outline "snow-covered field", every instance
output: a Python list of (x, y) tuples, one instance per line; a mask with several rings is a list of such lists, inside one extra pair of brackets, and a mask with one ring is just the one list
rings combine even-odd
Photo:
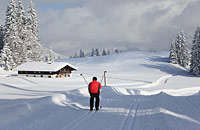
[[(69, 59), (63, 60), (79, 68), (79, 71), (73, 73), (73, 77), (69, 78), (59, 79), (31, 78), (19, 77), (13, 74), (0, 70), (0, 130), (200, 130), (200, 78), (189, 74), (186, 69), (168, 63), (168, 53), (127, 52), (101, 57), (92, 57), (77, 59)], [(107, 86), (103, 86), (102, 90), (100, 106), (102, 106), (101, 110), (97, 112), (89, 112), (89, 95), (87, 91), (87, 86), (80, 74), (83, 74), (89, 83), (93, 76), (97, 76), (100, 82), (104, 71), (107, 71)]]

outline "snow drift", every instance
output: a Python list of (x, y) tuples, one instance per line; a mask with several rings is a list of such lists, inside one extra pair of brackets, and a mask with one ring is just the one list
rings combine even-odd
[[(188, 73), (186, 69), (168, 63), (168, 53), (127, 52), (119, 54), (101, 57), (90, 57), (78, 59), (70, 59), (62, 60), (70, 63), (78, 67), (79, 71), (75, 72), (71, 78), (59, 79), (51, 79), (31, 78), (19, 77), (6, 74), (0, 75), (0, 129), (3, 130), (85, 130), (144, 130), (152, 130), (156, 129), (163, 130), (200, 130), (200, 85), (199, 78)], [(81, 72), (89, 83), (93, 76), (97, 76), (100, 82), (105, 70), (107, 70), (107, 86), (102, 86), (101, 103), (102, 109), (97, 112), (89, 112), (89, 95), (87, 91), (87, 86), (80, 75)]]

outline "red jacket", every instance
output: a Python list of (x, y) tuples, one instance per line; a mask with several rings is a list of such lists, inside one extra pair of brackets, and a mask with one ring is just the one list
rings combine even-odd
[(93, 82), (90, 82), (88, 89), (89, 93), (98, 93), (99, 92), (100, 94), (101, 85), (98, 81), (94, 80)]

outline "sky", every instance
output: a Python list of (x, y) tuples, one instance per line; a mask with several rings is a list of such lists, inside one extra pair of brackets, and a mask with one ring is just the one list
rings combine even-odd
[[(81, 49), (87, 52), (91, 51), (94, 48), (118, 49), (124, 51), (136, 50), (149, 51), (169, 51), (170, 45), (173, 39), (175, 39), (178, 32), (184, 30), (189, 48), (190, 48), (194, 33), (197, 27), (200, 23), (200, 0), (50, 0), (33, 0), (37, 13), (39, 21), (39, 27), (40, 39), (43, 46), (47, 48), (52, 47), (54, 51), (68, 56), (73, 54)], [(7, 6), (11, 0), (0, 0), (0, 23), (5, 24), (5, 14)], [(26, 10), (29, 3), (29, 0), (22, 0)]]

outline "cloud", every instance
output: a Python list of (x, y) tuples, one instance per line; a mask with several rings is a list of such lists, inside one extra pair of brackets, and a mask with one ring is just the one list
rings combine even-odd
[(189, 36), (190, 40), (200, 19), (198, 16), (199, 9), (198, 4), (199, 4), (198, 0), (157, 0), (106, 0), (77, 0), (76, 2), (73, 0), (54, 0), (50, 1), (44, 0), (41, 1), (37, 0), (33, 2), (35, 3), (38, 15), (41, 41), (45, 47), (52, 45), (55, 51), (65, 54), (74, 54), (75, 50), (79, 51), (80, 48), (84, 50), (91, 50), (91, 48), (118, 48), (124, 50), (144, 50), (149, 51), (153, 50), (162, 51), (168, 51), (172, 38), (176, 37), (177, 32), (183, 29)]

